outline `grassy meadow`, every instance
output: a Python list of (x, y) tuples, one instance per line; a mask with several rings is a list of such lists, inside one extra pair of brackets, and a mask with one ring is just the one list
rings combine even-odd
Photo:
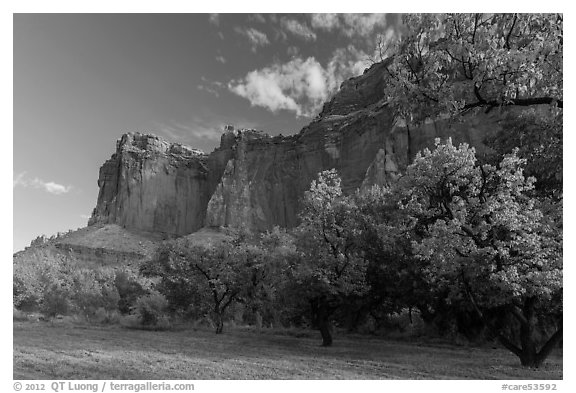
[(208, 329), (188, 327), (169, 331), (153, 331), (126, 329), (120, 326), (92, 326), (86, 324), (15, 320), (13, 330), (14, 351), (13, 356), (13, 379), (166, 379), (170, 380), (235, 379), (562, 379), (562, 352), (554, 353), (542, 368), (533, 370), (521, 367), (517, 358), (502, 348), (458, 346), (440, 343), (391, 340), (369, 336), (336, 334), (333, 347), (321, 347), (319, 334), (314, 331), (293, 332), (264, 329), (259, 332), (252, 329), (227, 327), (224, 334), (216, 335)]

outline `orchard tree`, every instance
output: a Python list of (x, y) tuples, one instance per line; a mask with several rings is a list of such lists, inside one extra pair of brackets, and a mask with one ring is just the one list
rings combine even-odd
[(390, 103), (401, 117), (410, 123), (419, 123), (428, 118), (434, 119), (441, 116), (458, 114), (476, 108), (482, 108), (487, 111), (504, 106), (519, 106), (524, 107), (544, 104), (563, 109), (563, 14), (405, 14), (403, 18), (403, 28), (391, 61), (387, 68), (390, 77), (385, 88)]
[(144, 275), (150, 277), (158, 276), (162, 279), (158, 286), (158, 290), (166, 296), (170, 303), (175, 304), (184, 309), (195, 303), (200, 303), (200, 309), (208, 309), (214, 323), (217, 335), (222, 333), (225, 313), (228, 309), (241, 295), (243, 288), (243, 276), (245, 272), (244, 260), (235, 256), (233, 245), (228, 241), (222, 241), (212, 244), (195, 244), (189, 238), (178, 241), (166, 242), (160, 248), (155, 259), (144, 264), (141, 270)]
[(141, 271), (145, 276), (162, 278), (157, 288), (167, 298), (172, 309), (187, 311), (192, 307), (202, 312), (208, 311), (216, 326), (216, 333), (222, 333), (225, 315), (234, 303), (244, 303), (257, 308), (274, 295), (274, 284), (278, 279), (279, 264), (284, 260), (273, 256), (282, 248), (281, 241), (276, 239), (273, 234), (264, 235), (260, 243), (245, 233), (231, 233), (225, 239), (199, 245), (189, 238), (166, 242), (159, 248), (156, 258), (144, 264)]
[(490, 162), (494, 163), (504, 155), (512, 152), (514, 148), (518, 148), (518, 155), (526, 160), (525, 170), (527, 175), (535, 177), (536, 181), (533, 194), (543, 199), (548, 199), (556, 203), (561, 203), (563, 194), (563, 117), (561, 113), (557, 116), (550, 116), (553, 110), (546, 110), (532, 108), (517, 114), (511, 113), (504, 117), (501, 130), (484, 141), (496, 153), (491, 157), (487, 157)]
[(331, 319), (334, 312), (342, 303), (346, 297), (360, 295), (367, 291), (365, 276), (367, 264), (355, 242), (358, 231), (353, 200), (342, 195), (340, 179), (335, 169), (319, 173), (318, 180), (313, 181), (309, 190), (305, 194), (300, 226), (295, 230), (296, 242), (300, 256), (298, 261), (293, 260), (289, 270), (292, 279), (300, 287), (302, 296), (307, 298), (311, 307), (314, 322), (318, 327), (322, 336), (322, 346), (332, 345)]
[[(445, 145), (437, 139), (434, 151), (427, 149), (418, 154), (399, 185), (402, 195), (400, 206), (411, 219), (410, 227), (417, 239), (413, 242), (414, 251), (420, 258), (430, 262), (424, 273), (431, 285), (450, 290), (450, 299), (468, 301), (478, 315), (506, 348), (518, 356), (524, 366), (539, 367), (562, 338), (561, 308), (562, 284), (562, 222), (543, 215), (536, 207), (536, 200), (529, 196), (535, 180), (523, 175), (524, 160), (517, 157), (516, 151), (504, 157), (498, 166), (478, 165), (474, 149), (463, 144), (455, 148), (449, 139)], [(560, 317), (554, 333), (540, 346), (538, 329), (551, 309), (555, 309)], [(505, 326), (488, 319), (485, 313), (497, 309), (512, 322)]]
[(418, 309), (425, 320), (429, 321), (434, 315), (435, 309), (431, 307), (435, 300), (441, 297), (422, 276), (421, 271), (426, 268), (427, 262), (415, 257), (412, 249), (410, 231), (404, 230), (406, 215), (398, 209), (399, 196), (395, 189), (375, 185), (368, 189), (356, 193), (354, 197), (357, 213), (359, 230), (358, 243), (368, 264), (366, 276), (369, 292), (362, 300), (362, 304), (377, 321), (379, 317), (407, 310)]

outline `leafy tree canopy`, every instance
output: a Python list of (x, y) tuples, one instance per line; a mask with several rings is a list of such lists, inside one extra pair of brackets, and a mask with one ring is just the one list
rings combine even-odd
[(548, 104), (563, 108), (563, 14), (408, 14), (403, 17), (404, 30), (395, 50), (392, 61), (387, 69), (391, 77), (385, 91), (397, 113), (408, 121), (417, 123), (429, 118), (454, 114), (480, 107), (488, 110), (501, 106), (528, 106)]
[(400, 184), (403, 199), (400, 206), (412, 219), (411, 226), (417, 236), (413, 244), (414, 251), (420, 258), (430, 261), (425, 274), (433, 285), (450, 288), (450, 296), (455, 299), (469, 299), (481, 317), (483, 309), (502, 308), (517, 319), (521, 326), (520, 344), (513, 343), (514, 339), (499, 333), (500, 339), (506, 347), (518, 355), (524, 365), (539, 366), (561, 335), (561, 329), (537, 352), (534, 337), (538, 306), (549, 307), (549, 301), (562, 292), (562, 223), (544, 215), (536, 206), (538, 202), (527, 193), (534, 187), (534, 179), (525, 177), (522, 170), (526, 160), (518, 158), (516, 151), (504, 157), (498, 167), (490, 165), (478, 165), (474, 149), (463, 144), (455, 148), (449, 139), (445, 145), (436, 140), (436, 149), (419, 152)]

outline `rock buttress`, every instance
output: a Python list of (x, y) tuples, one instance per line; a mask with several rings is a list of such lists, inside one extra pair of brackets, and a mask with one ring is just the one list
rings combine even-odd
[(97, 205), (88, 224), (117, 224), (128, 229), (161, 233), (168, 235), (181, 235), (190, 233), (200, 228), (204, 220), (209, 194), (207, 156), (202, 152), (177, 144), (171, 144), (155, 136), (136, 133), (124, 134), (118, 141), (116, 152), (101, 168), (98, 183), (100, 190)]

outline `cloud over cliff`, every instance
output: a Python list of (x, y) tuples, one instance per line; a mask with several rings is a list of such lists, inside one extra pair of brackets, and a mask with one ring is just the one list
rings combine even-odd
[(369, 57), (364, 52), (356, 50), (352, 46), (336, 50), (329, 61), (324, 66), (314, 57), (305, 58), (296, 57), (285, 63), (276, 62), (269, 66), (256, 70), (251, 71), (243, 78), (231, 81), (228, 85), (229, 90), (238, 95), (249, 100), (252, 105), (262, 107), (274, 112), (281, 110), (293, 111), (297, 116), (313, 117), (320, 110), (323, 104), (338, 88), (343, 81), (352, 76), (361, 74), (364, 69), (370, 65)]

